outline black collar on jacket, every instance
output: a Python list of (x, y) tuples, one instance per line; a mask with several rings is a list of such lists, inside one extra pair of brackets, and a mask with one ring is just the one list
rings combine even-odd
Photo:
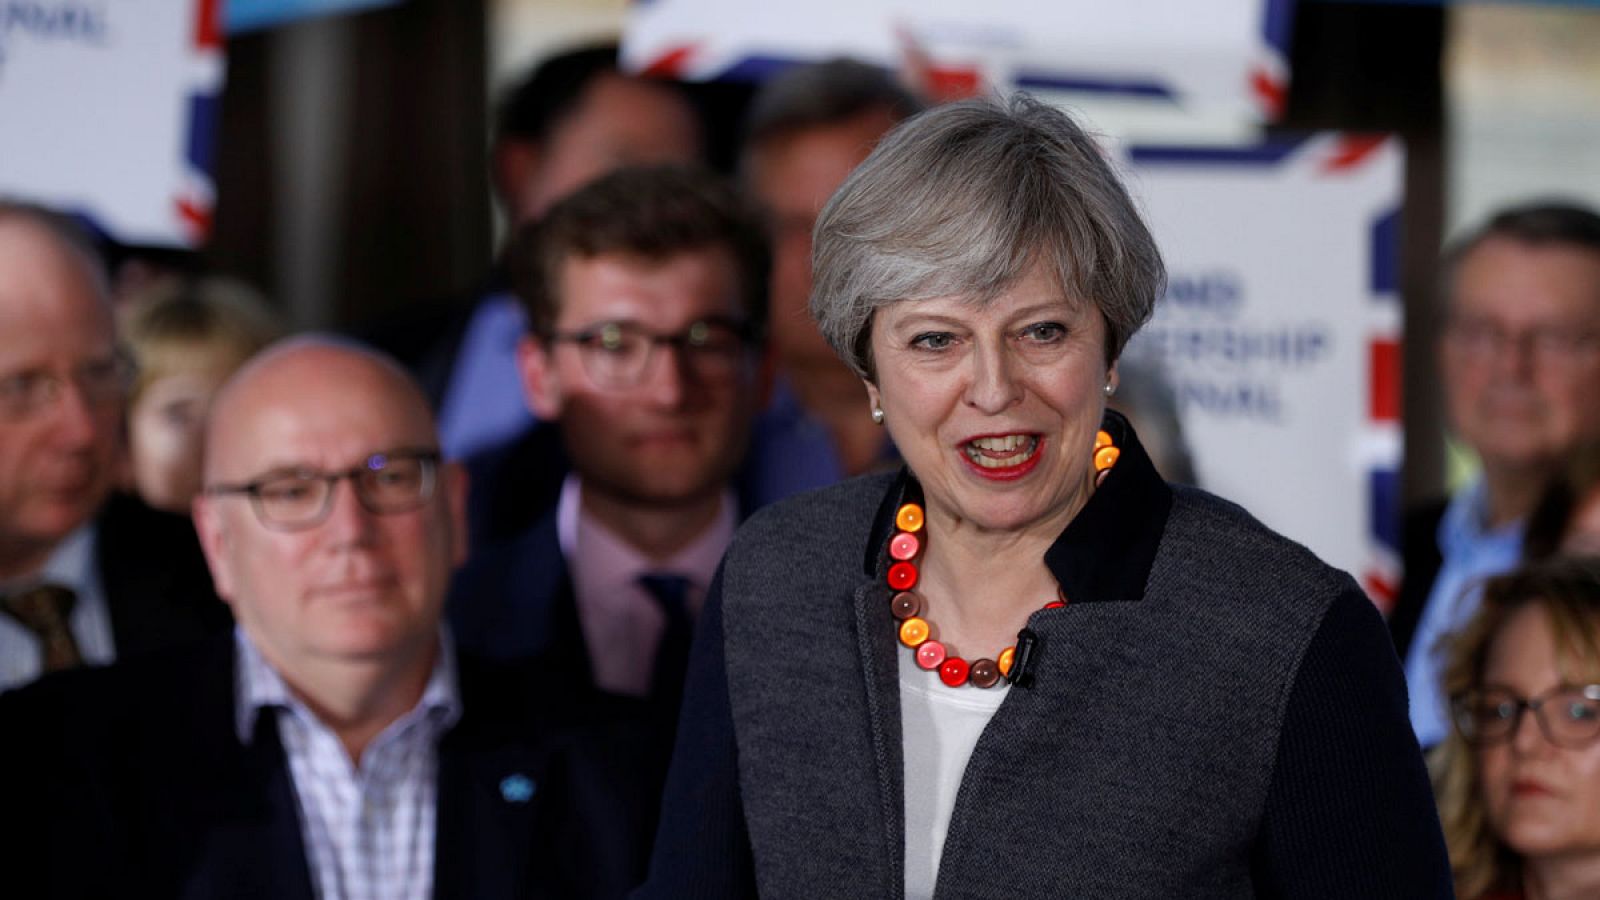
[[(1141, 600), (1172, 503), (1172, 489), (1159, 475), (1125, 416), (1108, 409), (1102, 423), (1121, 452), (1118, 461), (1084, 506), (1045, 553), (1045, 560), (1070, 602), (1120, 602)], [(909, 470), (902, 470), (879, 507), (866, 549), (864, 573), (881, 580), (890, 564), (887, 545), (895, 530), (895, 513), (904, 502), (921, 502), (922, 488)]]

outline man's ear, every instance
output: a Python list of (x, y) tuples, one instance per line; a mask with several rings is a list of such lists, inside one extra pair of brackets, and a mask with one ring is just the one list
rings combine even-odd
[(564, 403), (563, 393), (552, 357), (553, 345), (548, 345), (532, 334), (523, 337), (519, 342), (517, 350), (517, 363), (521, 383), (528, 408), (542, 421), (559, 421)]
[(221, 510), (217, 508), (216, 499), (203, 493), (196, 496), (192, 503), (191, 513), (195, 528), (211, 574), (216, 593), (225, 601), (231, 602), (233, 588), (226, 550), (228, 537)]

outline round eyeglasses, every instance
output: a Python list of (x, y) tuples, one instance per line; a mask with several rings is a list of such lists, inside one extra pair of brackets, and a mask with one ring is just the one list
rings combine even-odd
[(327, 518), (338, 481), (350, 479), (359, 503), (369, 512), (382, 515), (404, 513), (418, 508), (432, 498), (441, 454), (434, 450), (396, 450), (371, 455), (362, 464), (342, 472), (328, 472), (306, 469), (271, 472), (247, 483), (214, 485), (204, 488), (207, 495), (242, 494), (248, 496), (255, 514), (263, 525), (278, 530), (299, 530), (314, 527)]
[(1524, 711), (1532, 711), (1542, 733), (1552, 744), (1572, 749), (1585, 747), (1600, 736), (1600, 685), (1559, 686), (1531, 698), (1524, 698), (1509, 689), (1490, 687), (1469, 691), (1451, 698), (1454, 722), (1461, 735), (1471, 744), (1479, 745), (1503, 742), (1514, 736)]
[(711, 318), (694, 322), (681, 332), (667, 334), (653, 331), (634, 321), (603, 322), (577, 331), (555, 332), (548, 336), (550, 341), (575, 344), (587, 375), (600, 387), (610, 389), (630, 388), (642, 383), (659, 345), (664, 345), (678, 350), (689, 369), (697, 378), (707, 381), (725, 380), (736, 375), (744, 362), (745, 351), (753, 338), (748, 325), (728, 319)]

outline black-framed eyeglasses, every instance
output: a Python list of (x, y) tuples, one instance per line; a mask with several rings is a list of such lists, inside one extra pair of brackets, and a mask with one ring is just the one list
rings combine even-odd
[(441, 455), (437, 450), (399, 449), (372, 454), (362, 464), (340, 472), (300, 469), (273, 471), (246, 483), (210, 485), (204, 489), (207, 495), (242, 494), (248, 496), (255, 514), (264, 526), (280, 530), (298, 530), (310, 528), (324, 521), (330, 512), (335, 489), (339, 481), (349, 479), (362, 506), (373, 514), (397, 514), (417, 509), (431, 498), (435, 488)]
[(135, 368), (130, 358), (118, 349), (102, 357), (84, 361), (67, 373), (43, 370), (30, 370), (0, 375), (0, 420), (20, 421), (45, 412), (59, 402), (70, 381), (77, 389), (86, 404), (95, 408), (123, 402), (133, 380)]
[(658, 346), (665, 345), (678, 350), (690, 370), (698, 378), (709, 382), (734, 377), (745, 363), (745, 352), (755, 337), (746, 323), (724, 318), (708, 318), (691, 323), (685, 330), (675, 333), (661, 333), (629, 320), (602, 322), (577, 331), (559, 331), (546, 335), (549, 341), (575, 344), (587, 374), (601, 387), (614, 389), (631, 388), (641, 383), (649, 369)]
[(1487, 686), (1451, 697), (1453, 718), (1458, 731), (1471, 744), (1480, 745), (1497, 743), (1513, 738), (1524, 710), (1532, 712), (1542, 733), (1552, 744), (1572, 749), (1586, 747), (1600, 735), (1600, 685), (1562, 685), (1527, 699), (1504, 687)]

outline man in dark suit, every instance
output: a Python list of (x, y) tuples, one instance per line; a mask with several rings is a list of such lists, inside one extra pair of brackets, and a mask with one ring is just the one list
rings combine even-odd
[(0, 793), (7, 797), (7, 878), (27, 896), (490, 898), (620, 896), (637, 876), (650, 812), (628, 800), (627, 772), (607, 766), (612, 741), (596, 743), (551, 709), (568, 688), (558, 677), (529, 685), (518, 672), (486, 670), (458, 658), (440, 621), (448, 578), (464, 553), (462, 472), (440, 461), (435, 427), (422, 392), (391, 361), (327, 340), (304, 339), (278, 345), (241, 370), (219, 395), (209, 427), (204, 496), (196, 503), (196, 524), (218, 588), (240, 623), (230, 638), (108, 669), (64, 674), (0, 699)]
[(725, 183), (706, 172), (665, 168), (627, 170), (607, 176), (557, 204), (539, 226), (518, 234), (519, 292), (527, 308), (531, 332), (521, 345), (519, 360), (528, 403), (543, 422), (546, 459), (523, 455), (516, 471), (502, 473), (495, 485), (523, 484), (504, 496), (513, 504), (539, 493), (554, 497), (554, 506), (504, 543), (483, 548), (462, 573), (452, 594), (452, 618), (463, 644), (503, 658), (540, 654), (605, 694), (644, 699), (669, 721), (676, 712), (691, 623), (742, 511), (732, 484), (764, 391), (759, 338), (764, 320), (768, 254), (755, 218)]
[(128, 369), (117, 352), (106, 282), (94, 249), (71, 224), (44, 210), (0, 201), (0, 690), (28, 682), (43, 672), (86, 663), (97, 663), (191, 639), (227, 626), (227, 612), (214, 595), (191, 527), (186, 520), (152, 511), (133, 499), (108, 500), (119, 450)]

